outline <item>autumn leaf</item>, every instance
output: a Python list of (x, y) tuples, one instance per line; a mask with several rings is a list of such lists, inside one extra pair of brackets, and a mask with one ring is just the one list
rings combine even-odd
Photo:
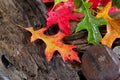
[(76, 48), (77, 47), (73, 45), (69, 45), (65, 44), (61, 41), (63, 37), (64, 39), (65, 35), (65, 34), (61, 32), (59, 32), (55, 35), (49, 36), (44, 34), (44, 32), (48, 29), (46, 28), (42, 28), (38, 30), (36, 30), (34, 31), (32, 27), (28, 28), (25, 28), (26, 30), (32, 33), (31, 40), (31, 42), (36, 41), (34, 40), (40, 39), (44, 41), (46, 45), (45, 54), (48, 61), (50, 61), (55, 51), (58, 51), (62, 57), (64, 61), (68, 60), (72, 61), (75, 60), (79, 62), (80, 62), (79, 57), (77, 55), (78, 53), (74, 51), (73, 52), (73, 48)]
[(108, 21), (112, 19), (108, 14), (109, 11), (111, 7), (112, 3), (113, 2), (109, 2), (105, 7), (104, 6), (102, 10), (101, 8), (101, 11), (97, 13), (96, 17), (99, 18), (103, 17), (104, 19), (108, 20)]
[(64, 3), (63, 5), (56, 8), (52, 11), (48, 12), (47, 25), (48, 28), (52, 26), (54, 24), (58, 24), (58, 25), (61, 31), (62, 30), (65, 34), (69, 35), (70, 33), (70, 20), (73, 20), (78, 21), (78, 18), (83, 17), (83, 14), (80, 13), (76, 14), (78, 13), (74, 14), (73, 12), (73, 8), (70, 8), (70, 6), (74, 7), (73, 6), (74, 1), (72, 4), (71, 0), (69, 0), (69, 1)]
[(110, 20), (108, 25), (107, 28), (107, 33), (106, 34), (101, 41), (101, 43), (111, 48), (114, 41), (118, 38), (120, 38), (120, 18), (118, 19), (114, 19)]
[(89, 9), (90, 5), (87, 3), (83, 2), (83, 0), (82, 0), (83, 4), (83, 6), (81, 6), (79, 10), (80, 10), (81, 13), (81, 11), (84, 12), (85, 16), (83, 20), (79, 23), (77, 25), (76, 32), (86, 29), (88, 32), (88, 36), (87, 40), (88, 38), (88, 43), (95, 44), (93, 45), (99, 44), (99, 43), (102, 38), (101, 34), (99, 30), (99, 27), (102, 25), (104, 25), (108, 23), (102, 18), (97, 18), (90, 13)]
[(120, 18), (116, 19), (112, 18), (108, 15), (109, 9), (111, 8), (112, 2), (109, 2), (97, 15), (96, 17), (98, 18), (102, 17), (107, 20), (109, 24), (108, 24), (107, 28), (107, 32), (101, 41), (102, 44), (106, 45), (111, 48), (114, 41), (118, 38), (120, 38)]

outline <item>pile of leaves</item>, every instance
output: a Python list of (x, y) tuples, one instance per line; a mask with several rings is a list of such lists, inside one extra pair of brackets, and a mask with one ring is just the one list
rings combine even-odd
[[(77, 48), (76, 46), (71, 44), (72, 45), (64, 44), (62, 41), (63, 38), (69, 35), (71, 35), (70, 26), (71, 21), (75, 21), (79, 23), (77, 25), (75, 31), (75, 32), (79, 32), (82, 30), (87, 30), (88, 32), (88, 36), (87, 41), (88, 39), (88, 44), (92, 44), (95, 45), (99, 44), (103, 44), (111, 48), (114, 41), (118, 38), (120, 38), (120, 18), (116, 19), (110, 17), (109, 14), (113, 12), (120, 11), (118, 8), (120, 7), (120, 3), (119, 0), (113, 0), (114, 1), (108, 0), (41, 0), (45, 3), (54, 3), (54, 5), (47, 7), (48, 9), (47, 16), (48, 16), (46, 24), (46, 26), (38, 30), (34, 30), (32, 27), (26, 28), (25, 28), (26, 30), (31, 32), (32, 34), (31, 38), (31, 42), (36, 41), (34, 40), (40, 39), (44, 41), (46, 45), (45, 54), (48, 61), (50, 61), (55, 51), (58, 51), (62, 57), (64, 61), (68, 60), (72, 61), (75, 60), (79, 62), (81, 62), (78, 56), (78, 55), (79, 54), (72, 49)], [(58, 33), (54, 35), (48, 35), (44, 34), (51, 26), (52, 28), (54, 24), (57, 24), (59, 28), (60, 29)], [(103, 38), (99, 30), (99, 27), (103, 25), (105, 25), (107, 28), (107, 32)], [(118, 1), (118, 3), (116, 2)]]

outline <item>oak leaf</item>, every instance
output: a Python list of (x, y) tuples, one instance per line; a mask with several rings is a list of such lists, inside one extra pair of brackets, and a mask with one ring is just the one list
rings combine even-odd
[(120, 18), (118, 19), (114, 19), (110, 20), (108, 25), (107, 26), (107, 32), (101, 41), (101, 43), (111, 48), (114, 41), (118, 38), (120, 38)]
[(93, 45), (99, 44), (99, 43), (102, 38), (101, 34), (99, 30), (99, 27), (102, 25), (104, 25), (108, 23), (102, 18), (97, 18), (90, 13), (89, 9), (90, 5), (87, 3), (83, 2), (83, 0), (82, 0), (83, 4), (79, 9), (79, 12), (82, 12), (80, 11), (84, 12), (85, 16), (81, 22), (77, 24), (76, 32), (83, 30), (85, 30), (85, 28), (88, 32), (88, 36), (87, 40), (88, 38), (88, 43), (95, 44)]
[(109, 9), (111, 8), (112, 2), (109, 2), (97, 15), (96, 17), (98, 18), (102, 17), (108, 21), (107, 32), (101, 41), (101, 43), (111, 48), (114, 41), (118, 38), (120, 38), (120, 18), (116, 19), (112, 18), (108, 15)]
[(72, 61), (75, 60), (79, 62), (80, 62), (79, 58), (77, 54), (79, 54), (77, 52), (73, 51), (74, 50), (72, 49), (77, 47), (73, 45), (69, 45), (65, 44), (61, 41), (62, 39), (63, 38), (67, 35), (63, 34), (65, 33), (59, 32), (55, 35), (49, 36), (44, 34), (44, 32), (48, 29), (45, 27), (46, 28), (42, 28), (38, 30), (33, 30), (33, 28), (31, 27), (29, 28), (25, 28), (26, 30), (32, 33), (31, 40), (31, 42), (36, 41), (34, 40), (40, 39), (44, 41), (46, 45), (45, 54), (48, 61), (50, 61), (55, 51), (58, 51), (62, 57), (62, 58), (64, 61), (68, 60)]

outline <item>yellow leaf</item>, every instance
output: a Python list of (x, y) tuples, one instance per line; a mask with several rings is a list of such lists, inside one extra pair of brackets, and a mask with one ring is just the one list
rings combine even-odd
[(114, 19), (109, 21), (109, 23), (107, 27), (107, 33), (106, 34), (101, 41), (102, 44), (106, 45), (111, 48), (114, 41), (118, 38), (120, 38), (120, 18), (118, 19)]
[(114, 41), (118, 38), (120, 38), (120, 18), (116, 19), (112, 18), (108, 15), (109, 9), (111, 8), (112, 2), (110, 2), (95, 16), (98, 18), (103, 17), (104, 19), (108, 21), (107, 30), (107, 32), (101, 41), (102, 44), (106, 45), (111, 48)]
[(104, 18), (107, 20), (111, 19), (108, 14), (109, 11), (111, 7), (112, 3), (113, 2), (108, 2), (108, 3), (101, 11), (97, 13), (96, 17), (99, 18), (103, 17)]

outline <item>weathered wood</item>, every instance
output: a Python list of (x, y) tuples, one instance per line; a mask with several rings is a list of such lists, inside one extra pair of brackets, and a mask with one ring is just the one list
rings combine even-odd
[(30, 38), (31, 34), (23, 29), (20, 29), (22, 28), (16, 26), (15, 24), (19, 24), (25, 26), (25, 27), (30, 26), (34, 26), (35, 29), (37, 29), (43, 26), (45, 26), (46, 11), (45, 7), (40, 0), (0, 0), (0, 58), (3, 60), (0, 60), (0, 78), (4, 80), (3, 78), (5, 77), (11, 80), (79, 80), (79, 75), (78, 77), (77, 72), (69, 62), (63, 62), (60, 55), (56, 54), (55, 56), (50, 63), (47, 62), (44, 54), (45, 44), (40, 40), (39, 40), (34, 43), (30, 43)]

